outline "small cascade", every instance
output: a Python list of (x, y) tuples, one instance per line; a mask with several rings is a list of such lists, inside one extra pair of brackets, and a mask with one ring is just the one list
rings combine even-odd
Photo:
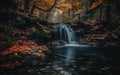
[(52, 38), (53, 40), (62, 41), (66, 43), (67, 44), (76, 44), (75, 34), (72, 28), (68, 25), (60, 24), (62, 25), (57, 25), (53, 27), (52, 34)]
[[(65, 52), (65, 61), (64, 65), (65, 63), (65, 67), (66, 67), (71, 64), (71, 59), (72, 61), (75, 57), (75, 49), (81, 47), (88, 47), (85, 45), (80, 45), (76, 43), (76, 39), (75, 34), (72, 28), (68, 25), (60, 24), (61, 25), (56, 25), (54, 26), (52, 31), (51, 32), (52, 38), (54, 43), (52, 43), (53, 47), (56, 48), (57, 51), (57, 49), (61, 51), (58, 51), (58, 54), (60, 52), (61, 54), (64, 49), (65, 49), (65, 51), (63, 54), (64, 55)], [(66, 75), (72, 75), (72, 74), (68, 72), (69, 73), (63, 74)], [(61, 50), (62, 48), (63, 50)]]

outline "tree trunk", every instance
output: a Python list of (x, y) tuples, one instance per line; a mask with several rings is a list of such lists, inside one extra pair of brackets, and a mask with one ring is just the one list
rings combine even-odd
[(46, 21), (49, 17), (50, 13), (50, 10), (46, 15), (45, 19)]
[(30, 2), (32, 0), (24, 0), (24, 10), (25, 12), (29, 12), (29, 8)]
[(100, 6), (100, 11), (99, 18), (101, 21), (102, 17), (102, 6)]
[(16, 5), (19, 5), (19, 0), (16, 0)]
[(72, 0), (72, 22), (74, 19), (74, 5), (73, 4), (74, 0)]
[(108, 0), (106, 2), (106, 20), (109, 24), (111, 20), (111, 12), (110, 1)]
[(30, 12), (30, 15), (32, 15), (35, 9), (35, 3), (34, 1), (32, 8)]

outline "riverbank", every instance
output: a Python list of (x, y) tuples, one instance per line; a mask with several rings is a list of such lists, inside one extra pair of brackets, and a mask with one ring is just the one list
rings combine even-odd
[[(33, 58), (34, 59), (41, 59), (38, 61), (43, 61), (46, 56), (45, 52), (46, 53), (50, 51), (49, 50), (46, 45), (48, 44), (46, 44), (50, 39), (50, 38), (45, 28), (41, 27), (44, 25), (41, 25), (41, 21), (36, 20), (35, 17), (29, 17), (22, 14), (21, 13), (9, 12), (9, 13), (8, 17), (12, 19), (8, 20), (6, 20), (6, 23), (0, 23), (0, 63), (1, 61), (0, 65), (0, 69), (7, 68), (5, 69), (9, 68), (7, 69), (13, 69), (20, 66), (24, 64), (34, 64), (34, 62), (31, 62)], [(17, 19), (20, 18), (20, 20)], [(14, 20), (13, 18), (14, 15)]]

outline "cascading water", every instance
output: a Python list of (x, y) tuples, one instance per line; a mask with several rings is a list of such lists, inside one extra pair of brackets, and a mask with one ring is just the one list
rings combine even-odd
[[(53, 30), (52, 31), (52, 37), (53, 39), (58, 41), (59, 42), (60, 41), (65, 42), (65, 47), (67, 45), (71, 46), (76, 44), (75, 34), (73, 30), (69, 25), (65, 25), (61, 24), (62, 25), (58, 25), (54, 26)], [(70, 47), (67, 51), (66, 55), (66, 59), (65, 63), (67, 66), (70, 62), (70, 61), (74, 56), (74, 52), (73, 49), (72, 51)], [(65, 75), (67, 75), (66, 73)], [(69, 73), (68, 75), (70, 75)]]
[[(85, 47), (87, 46), (77, 44), (76, 41), (75, 34), (73, 30), (69, 25), (61, 24), (59, 25), (55, 25), (53, 28), (52, 33), (51, 31), (53, 42), (55, 42), (55, 47), (53, 43), (53, 47), (54, 47), (56, 51), (56, 55), (58, 53), (59, 56), (59, 51), (61, 53), (60, 56), (63, 52), (63, 57), (65, 54), (65, 60), (64, 64), (66, 65), (63, 66), (59, 66), (58, 64), (57, 68), (55, 66), (55, 69), (59, 68), (65, 69), (63, 68), (69, 67), (67, 66), (71, 64), (71, 59), (72, 61), (75, 57), (75, 54), (76, 46), (79, 47), (80, 46), (81, 47)], [(61, 75), (72, 75), (72, 73), (68, 70), (69, 71), (64, 71), (64, 74)], [(59, 43), (64, 43), (64, 45), (58, 44)], [(65, 53), (64, 51), (63, 47), (64, 49), (65, 47)]]
[(70, 26), (61, 24), (62, 25), (58, 25), (54, 26), (54, 28), (52, 32), (52, 37), (54, 40), (63, 41), (67, 44), (75, 44), (76, 42), (75, 35), (73, 30)]

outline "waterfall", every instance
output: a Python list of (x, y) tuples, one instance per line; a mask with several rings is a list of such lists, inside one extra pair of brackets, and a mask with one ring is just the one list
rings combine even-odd
[(62, 25), (57, 25), (53, 27), (52, 34), (53, 34), (52, 37), (54, 40), (63, 41), (67, 44), (75, 44), (76, 43), (75, 34), (72, 28), (68, 25), (60, 24)]

